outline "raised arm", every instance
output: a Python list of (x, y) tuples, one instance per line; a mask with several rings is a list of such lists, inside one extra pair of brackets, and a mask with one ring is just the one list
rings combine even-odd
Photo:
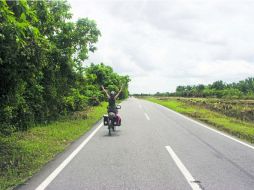
[(105, 89), (103, 85), (101, 85), (102, 90), (104, 91), (107, 96), (107, 98), (111, 98), (110, 97), (108, 93)]
[(116, 100), (120, 94), (122, 90), (124, 85), (122, 85), (120, 90), (115, 97)]

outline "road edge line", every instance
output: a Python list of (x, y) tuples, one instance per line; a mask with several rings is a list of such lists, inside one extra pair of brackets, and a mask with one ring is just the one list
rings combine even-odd
[(163, 108), (182, 117), (194, 123), (198, 124), (198, 125), (210, 130), (223, 136), (228, 138), (245, 146), (254, 150), (254, 146), (251, 145), (238, 139), (234, 137), (217, 130), (218, 129), (215, 129), (197, 121), (189, 117), (175, 111), (169, 108), (156, 103), (153, 103), (157, 105), (158, 105)]
[(89, 141), (97, 132), (103, 125), (103, 123), (100, 123), (97, 128), (93, 130), (93, 131), (78, 147), (63, 161), (62, 162), (45, 180), (34, 190), (44, 190), (57, 176), (70, 162), (80, 151)]

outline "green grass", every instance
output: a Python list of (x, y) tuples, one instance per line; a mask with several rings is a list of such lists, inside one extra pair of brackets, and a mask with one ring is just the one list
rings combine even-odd
[(55, 122), (48, 125), (43, 125), (34, 127), (25, 132), (17, 132), (7, 137), (0, 137), (0, 189), (10, 189), (15, 186), (22, 183), (30, 177), (42, 167), (46, 163), (52, 159), (57, 154), (63, 151), (68, 145), (90, 129), (102, 116), (106, 111), (106, 103), (103, 103), (102, 105), (95, 107), (89, 109), (86, 119), (75, 119)]
[(165, 100), (163, 100), (157, 99), (153, 97), (148, 97), (150, 98), (145, 98), (145, 99), (164, 106), (178, 112), (188, 116), (190, 116), (206, 123), (211, 125), (212, 126), (217, 128), (222, 131), (226, 132), (233, 135), (237, 137), (248, 141), (252, 143), (254, 142), (254, 123), (250, 122), (245, 122), (235, 118), (226, 116), (220, 113), (206, 109), (196, 105), (192, 105), (185, 102), (181, 101), (181, 99), (173, 98), (169, 98)]

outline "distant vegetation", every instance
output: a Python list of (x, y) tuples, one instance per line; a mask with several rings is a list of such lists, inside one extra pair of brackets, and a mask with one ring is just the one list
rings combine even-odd
[(0, 134), (9, 134), (17, 130), (25, 130), (29, 127), (37, 123), (46, 123), (73, 112), (86, 109), (89, 106), (97, 105), (106, 98), (101, 92), (100, 85), (105, 85), (111, 90), (117, 90), (122, 83), (126, 84), (120, 98), (126, 98), (128, 95), (128, 84), (129, 80), (128, 76), (121, 76), (114, 72), (112, 68), (103, 64), (97, 65), (93, 64), (87, 67), (82, 67), (82, 62), (88, 58), (88, 53), (96, 50), (95, 44), (101, 34), (96, 25), (95, 21), (85, 18), (81, 18), (75, 22), (71, 21), (72, 16), (70, 12), (70, 5), (65, 1), (28, 1), (24, 0), (16, 1), (12, 1), (0, 0), (0, 42), (1, 46), (0, 53)]
[(237, 83), (233, 83), (227, 84), (225, 82), (221, 81), (217, 81), (211, 84), (207, 85), (199, 84), (201, 85), (191, 86), (179, 86), (176, 88), (176, 92), (171, 95), (177, 96), (190, 97), (207, 97), (228, 98), (246, 98), (246, 99), (250, 98), (250, 99), (254, 98), (254, 78), (248, 78)]
[(158, 97), (159, 100), (166, 100), (170, 101), (171, 100), (175, 100), (183, 103), (186, 105), (191, 106), (195, 106), (201, 108), (202, 108), (216, 112), (224, 115), (230, 117), (235, 118), (242, 121), (250, 122), (254, 122), (254, 100), (246, 100), (228, 99), (208, 98), (190, 98), (170, 97)]
[(136, 96), (152, 96), (150, 95), (159, 96), (168, 96), (189, 97), (212, 97), (217, 98), (244, 99), (254, 99), (254, 78), (247, 78), (247, 79), (240, 81), (236, 83), (230, 83), (228, 84), (220, 80), (215, 82), (211, 84), (205, 85), (201, 84), (197, 85), (177, 86), (176, 90), (174, 93), (166, 92), (158, 92), (154, 94), (133, 94)]

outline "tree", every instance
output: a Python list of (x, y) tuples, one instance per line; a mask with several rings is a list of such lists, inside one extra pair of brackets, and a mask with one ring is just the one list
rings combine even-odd
[(217, 90), (221, 90), (225, 88), (225, 85), (223, 81), (219, 80), (220, 81), (215, 81), (211, 86), (211, 88)]
[[(0, 5), (0, 41), (1, 45), (0, 54), (0, 131), (6, 133), (15, 129), (20, 129), (24, 130), (36, 123), (42, 123), (57, 119), (60, 115), (67, 114), (74, 111), (81, 110), (90, 105), (96, 105), (104, 99), (99, 87), (102, 82), (116, 89), (122, 81), (129, 82), (128, 77), (119, 75), (113, 72), (113, 68), (102, 65), (97, 66), (93, 65), (87, 68), (82, 66), (82, 62), (88, 58), (88, 53), (96, 50), (95, 44), (101, 34), (97, 27), (96, 22), (87, 18), (82, 18), (75, 22), (71, 21), (72, 16), (70, 10), (70, 5), (65, 1), (28, 1), (24, 0), (14, 1), (1, 0)], [(127, 90), (128, 86), (126, 84), (125, 95), (120, 96), (123, 98), (127, 96)]]

